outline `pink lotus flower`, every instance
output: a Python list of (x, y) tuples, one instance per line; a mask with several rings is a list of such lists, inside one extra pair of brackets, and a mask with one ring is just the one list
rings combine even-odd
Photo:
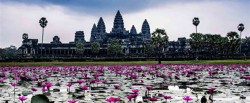
[(68, 83), (67, 86), (70, 87), (72, 86), (72, 83)]
[(115, 98), (117, 97), (110, 97), (106, 98), (106, 101), (111, 103), (112, 102), (117, 103), (115, 102), (120, 101), (120, 98), (119, 97)]
[(129, 99), (130, 102), (132, 98), (135, 98), (139, 95), (137, 94), (131, 94), (126, 97)]
[(151, 101), (157, 101), (157, 98), (156, 97), (152, 97), (148, 99)]
[(20, 78), (19, 77), (15, 77), (14, 80), (20, 80)]
[(77, 80), (77, 83), (81, 84), (82, 82), (83, 84), (83, 80), (79, 80), (81, 79)]
[(188, 102), (189, 101), (193, 100), (190, 96), (186, 96), (182, 99)]
[(216, 88), (208, 88), (209, 93), (213, 93), (214, 92)]
[(166, 96), (162, 96), (166, 99), (172, 99), (172, 97), (170, 96), (164, 95)]
[(68, 100), (68, 103), (75, 103), (79, 100)]
[(134, 89), (131, 91), (137, 94), (139, 91), (138, 89)]
[(37, 91), (37, 89), (33, 87), (33, 88), (30, 89), (33, 91)]
[(50, 88), (52, 85), (52, 83), (50, 82), (45, 82), (45, 86), (48, 88)]
[(14, 87), (18, 85), (15, 83), (11, 83), (11, 85)]
[(148, 90), (152, 90), (153, 89), (152, 86), (146, 86), (147, 91)]
[(120, 87), (119, 84), (114, 84), (114, 88), (117, 89), (121, 88)]
[(81, 86), (82, 91), (83, 90), (87, 90), (88, 88), (88, 86)]
[(47, 90), (46, 86), (45, 88), (44, 86), (42, 89), (43, 92), (46, 92)]
[(133, 97), (132, 95), (128, 95), (127, 97), (129, 100), (130, 102)]
[(25, 101), (27, 98), (24, 96), (19, 96), (18, 99), (22, 101), (22, 102), (23, 103), (23, 101)]

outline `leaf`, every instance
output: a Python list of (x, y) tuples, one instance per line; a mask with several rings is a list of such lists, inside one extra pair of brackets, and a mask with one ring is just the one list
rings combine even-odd
[(50, 103), (49, 98), (48, 100), (47, 96), (40, 94), (36, 95), (31, 98), (31, 103)]

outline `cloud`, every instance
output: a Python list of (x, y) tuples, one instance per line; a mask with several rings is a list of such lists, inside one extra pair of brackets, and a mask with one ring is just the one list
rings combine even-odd
[(125, 13), (136, 12), (142, 10), (146, 8), (151, 8), (167, 2), (171, 3), (170, 2), (169, 0), (4, 0), (1, 2), (10, 3), (20, 3), (28, 5), (36, 5), (44, 7), (44, 6), (53, 5), (62, 6), (66, 8), (71, 10), (73, 12), (88, 12), (88, 14), (95, 15), (106, 14), (104, 15), (110, 14), (114, 13), (113, 12), (119, 10), (127, 12)]
[[(151, 32), (157, 28), (162, 28), (166, 29), (167, 33), (171, 40), (175, 40), (179, 37), (189, 37), (189, 35), (195, 31), (195, 27), (191, 24), (194, 17), (199, 17), (201, 22), (198, 27), (198, 32), (205, 33), (222, 34), (224, 37), (228, 31), (237, 31), (237, 26), (240, 22), (245, 24), (245, 29), (242, 34), (243, 36), (249, 36), (250, 32), (250, 10), (249, 1), (238, 2), (234, 0), (207, 1), (195, 2), (194, 1), (190, 2), (162, 2), (153, 5), (149, 3), (157, 0), (145, 0), (146, 3), (141, 5), (148, 5), (150, 6), (138, 7), (134, 12), (133, 9), (129, 9), (129, 3), (124, 6), (111, 8), (116, 2), (112, 0), (103, 4), (99, 4), (101, 9), (94, 5), (96, 1), (90, 0), (94, 4), (84, 4), (86, 9), (74, 9), (70, 8), (72, 4), (55, 3), (43, 1), (41, 5), (39, 0), (35, 2), (27, 3), (30, 0), (25, 0), (21, 2), (10, 1), (4, 1), (0, 2), (0, 47), (6, 47), (12, 45), (19, 47), (22, 42), (22, 33), (28, 33), (30, 38), (38, 39), (41, 43), (41, 36), (42, 29), (38, 22), (41, 17), (46, 17), (49, 22), (45, 29), (44, 42), (48, 43), (52, 41), (53, 36), (58, 35), (63, 43), (67, 43), (74, 40), (74, 33), (77, 31), (84, 31), (86, 40), (89, 41), (91, 28), (92, 28), (93, 24), (98, 22), (99, 17), (103, 17), (106, 27), (106, 31), (110, 32), (113, 26), (113, 22), (116, 11), (120, 8), (125, 8), (124, 10), (120, 10), (124, 20), (125, 27), (128, 31), (134, 24), (138, 32), (140, 32), (143, 21), (147, 19), (151, 28)], [(105, 4), (110, 3), (110, 8)], [(73, 6), (77, 8), (81, 4)], [(97, 11), (99, 13), (93, 13), (93, 11)], [(132, 3), (133, 0), (128, 1)]]

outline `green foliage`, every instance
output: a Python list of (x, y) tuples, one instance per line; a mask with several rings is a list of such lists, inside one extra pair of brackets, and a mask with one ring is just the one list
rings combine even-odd
[(114, 55), (117, 56), (117, 55), (122, 53), (122, 48), (119, 42), (117, 41), (119, 40), (113, 39), (112, 39), (110, 44), (108, 46), (108, 54)]
[(146, 43), (145, 46), (144, 50), (145, 54), (150, 55), (154, 53), (153, 46), (152, 44), (148, 43)]
[(3, 59), (14, 59), (18, 58), (18, 51), (16, 47), (15, 46), (11, 46), (3, 49), (0, 48), (0, 60)]
[(48, 98), (47, 97), (47, 96), (40, 94), (36, 95), (31, 98), (31, 103), (49, 103), (50, 102)]
[[(115, 65), (132, 64), (130, 65), (137, 64), (155, 64), (158, 62), (156, 61), (129, 61), (123, 62), (125, 61), (119, 62), (120, 61), (115, 62), (111, 62), (111, 61), (109, 62), (0, 62), (0, 66), (66, 66), (73, 65), (71, 66), (93, 65)], [(192, 60), (189, 60), (185, 61), (163, 61), (164, 64), (250, 64), (250, 60), (202, 60), (196, 61)]]
[(95, 54), (99, 53), (100, 48), (100, 44), (98, 42), (94, 42), (93, 44), (92, 42), (91, 48), (93, 53)]
[(168, 38), (167, 34), (164, 29), (159, 29), (157, 28), (152, 34), (152, 39), (153, 45), (157, 48), (163, 48), (166, 44), (168, 42)]
[(155, 48), (156, 48), (158, 52), (157, 56), (158, 54), (158, 64), (161, 64), (161, 59), (160, 61), (162, 50), (163, 52), (163, 49), (166, 45), (168, 41), (168, 37), (167, 34), (164, 29), (159, 29), (157, 28), (152, 34), (152, 41)]
[(201, 38), (203, 37), (203, 34), (201, 33), (194, 33), (190, 34), (191, 39), (190, 39), (189, 43), (190, 41), (191, 48), (193, 48), (198, 49), (200, 46), (201, 41), (205, 39)]
[(240, 41), (239, 34), (236, 32), (232, 31), (228, 33), (227, 32), (227, 37), (229, 41), (229, 51), (230, 53), (234, 53), (238, 51), (236, 50), (238, 50), (240, 45)]
[(76, 43), (76, 52), (79, 54), (83, 54), (85, 49), (84, 47), (84, 43)]

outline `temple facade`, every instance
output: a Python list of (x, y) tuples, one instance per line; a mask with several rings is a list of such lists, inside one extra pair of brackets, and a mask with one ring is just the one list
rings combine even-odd
[[(145, 44), (149, 42), (151, 39), (151, 35), (150, 26), (147, 20), (142, 20), (142, 27), (139, 32), (138, 29), (136, 29), (134, 25), (132, 25), (130, 30), (128, 30), (124, 27), (124, 23), (123, 18), (120, 12), (121, 11), (118, 11), (115, 16), (112, 29), (110, 32), (107, 32), (105, 22), (101, 16), (97, 24), (93, 24), (93, 25), (90, 36), (90, 41), (86, 41), (84, 31), (76, 31), (74, 41), (67, 43), (63, 43), (60, 41), (60, 37), (56, 36), (54, 36), (52, 41), (49, 43), (38, 43), (38, 39), (30, 39), (28, 38), (28, 34), (23, 34), (23, 41), (22, 45), (19, 49), (20, 54), (24, 58), (63, 58), (67, 57), (74, 58), (89, 57), (94, 54), (93, 53), (91, 45), (96, 42), (100, 44), (100, 47), (98, 55), (101, 56), (107, 56), (108, 52), (108, 47), (113, 39), (118, 40), (120, 45), (121, 45), (123, 55), (128, 56), (134, 55), (137, 56), (144, 53)], [(171, 50), (174, 48), (170, 48)]]

